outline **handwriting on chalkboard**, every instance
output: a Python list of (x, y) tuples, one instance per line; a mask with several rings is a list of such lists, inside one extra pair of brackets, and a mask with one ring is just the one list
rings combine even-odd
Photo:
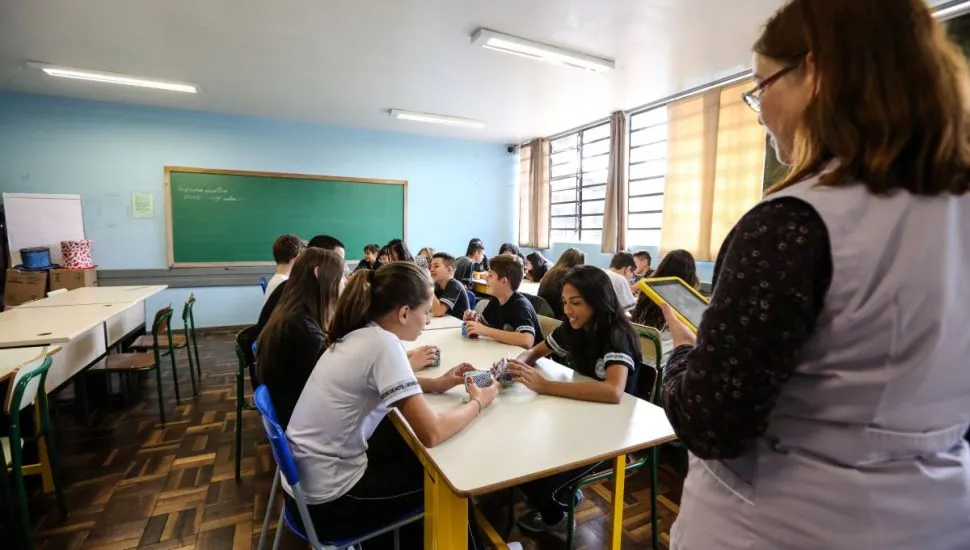
[(178, 185), (177, 191), (183, 193), (182, 200), (191, 201), (233, 202), (241, 202), (242, 199), (230, 195), (228, 190), (222, 187), (207, 188), (199, 187), (194, 187), (187, 185)]
[(183, 200), (190, 201), (201, 201), (224, 202), (242, 202), (242, 199), (230, 195), (226, 196), (216, 195), (207, 195), (195, 193), (187, 193), (183, 195)]
[(180, 192), (188, 194), (217, 195), (222, 195), (230, 193), (227, 189), (220, 187), (209, 188), (193, 187), (186, 185), (179, 185), (176, 189)]

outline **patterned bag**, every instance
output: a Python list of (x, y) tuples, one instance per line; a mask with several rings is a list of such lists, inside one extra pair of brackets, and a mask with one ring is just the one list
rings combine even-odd
[(73, 240), (69, 241), (61, 241), (61, 248), (63, 259), (62, 266), (66, 269), (87, 269), (95, 267), (91, 255), (91, 245), (93, 241), (89, 240)]

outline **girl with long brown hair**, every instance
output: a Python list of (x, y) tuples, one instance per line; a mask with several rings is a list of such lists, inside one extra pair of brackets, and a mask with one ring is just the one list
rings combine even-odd
[(541, 280), (537, 294), (546, 301), (553, 311), (555, 318), (562, 320), (564, 319), (562, 300), (562, 279), (570, 268), (585, 264), (585, 253), (575, 248), (569, 248), (562, 253), (557, 261)]
[(318, 248), (307, 248), (295, 263), (279, 302), (259, 336), (257, 347), (257, 365), (260, 382), (267, 386), (277, 411), (281, 425), (285, 427), (307, 380), (324, 349), (326, 332), (333, 315), (342, 284), (344, 261), (336, 252)]
[[(498, 383), (486, 388), (468, 385), (469, 401), (440, 414), (431, 410), (422, 393), (442, 393), (463, 382), (463, 373), (474, 368), (464, 363), (435, 378), (417, 378), (408, 361), (402, 341), (414, 341), (425, 327), (432, 304), (432, 282), (427, 272), (412, 262), (394, 262), (378, 269), (355, 272), (340, 299), (328, 336), (328, 349), (323, 353), (299, 400), (287, 430), (287, 434), (318, 535), (325, 540), (345, 539), (362, 535), (399, 518), (423, 504), (424, 472), (419, 460), (385, 417), (393, 407), (399, 410), (422, 445), (432, 448), (460, 431), (489, 406), (497, 394)], [(416, 536), (401, 543), (404, 548), (418, 548), (421, 544), (420, 523), (416, 534), (401, 530), (404, 537)]]
[(970, 548), (970, 450), (962, 437), (970, 424), (970, 337), (970, 287), (962, 278), (970, 269), (970, 110), (967, 63), (922, 0), (793, 0), (784, 5), (768, 22), (753, 48), (756, 86), (742, 97), (760, 116), (780, 161), (790, 166), (788, 176), (739, 221), (722, 246), (715, 270), (714, 294), (695, 335), (665, 308), (675, 347), (666, 369), (662, 393), (665, 410), (680, 440), (692, 453), (678, 518), (672, 530), (671, 549), (808, 549), (955, 550)]

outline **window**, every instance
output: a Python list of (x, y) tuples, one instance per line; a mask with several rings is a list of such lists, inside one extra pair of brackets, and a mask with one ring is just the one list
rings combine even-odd
[(631, 115), (630, 120), (629, 152), (628, 217), (627, 245), (632, 246), (659, 246), (663, 213), (664, 193), (667, 163), (667, 107), (663, 106)]
[(601, 239), (607, 174), (610, 150), (610, 123), (607, 122), (551, 140), (550, 171), (550, 199), (551, 241), (556, 242), (573, 242), (598, 243)]

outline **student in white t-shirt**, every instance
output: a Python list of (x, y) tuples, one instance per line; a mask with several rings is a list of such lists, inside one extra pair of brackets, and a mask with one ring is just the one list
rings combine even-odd
[(637, 267), (634, 257), (630, 252), (619, 252), (613, 256), (610, 266), (606, 271), (611, 281), (619, 303), (623, 311), (629, 311), (635, 306), (636, 300), (630, 287)]
[[(472, 385), (467, 388), (471, 400), (439, 414), (431, 410), (422, 394), (444, 392), (463, 382), (463, 373), (474, 367), (461, 363), (438, 378), (416, 378), (401, 340), (414, 341), (425, 327), (432, 304), (432, 283), (428, 273), (411, 262), (393, 262), (374, 271), (365, 269), (354, 274), (341, 297), (328, 334), (328, 347), (319, 360), (296, 405), (286, 431), (317, 533), (324, 540), (358, 536), (392, 522), (423, 505), (424, 472), (419, 460), (385, 417), (393, 406), (401, 412), (422, 445), (432, 447), (452, 437), (489, 406), (497, 394), (497, 383), (484, 390)], [(403, 548), (418, 548), (422, 544), (420, 521), (410, 530), (402, 530)], [(381, 540), (366, 544), (368, 549), (381, 545)]]
[(288, 279), (292, 268), (295, 261), (306, 248), (306, 241), (295, 235), (289, 234), (279, 235), (274, 242), (272, 248), (274, 260), (277, 266), (275, 274), (268, 280), (264, 296), (264, 303), (280, 283)]

